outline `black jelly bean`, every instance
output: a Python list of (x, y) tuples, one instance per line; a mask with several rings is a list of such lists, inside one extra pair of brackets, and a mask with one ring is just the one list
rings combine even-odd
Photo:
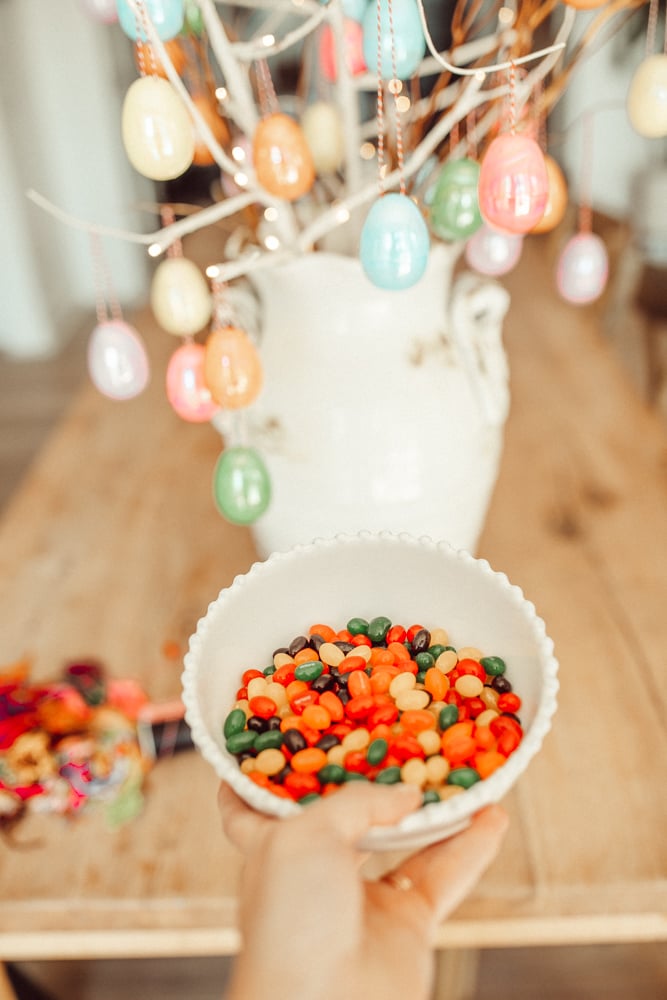
[(285, 645), (274, 650), (272, 656), (274, 657), (278, 654), (288, 654), (288, 649)]
[(336, 679), (330, 674), (322, 674), (313, 680), (310, 685), (312, 689), (319, 693), (323, 693), (325, 691), (330, 690), (336, 685)]
[(323, 637), (317, 634), (312, 634), (310, 638), (309, 644), (312, 649), (318, 652), (321, 646), (325, 641)]
[(292, 768), (286, 765), (283, 769), (276, 774), (272, 776), (272, 781), (277, 783), (282, 784), (287, 776), (292, 773)]
[(258, 716), (250, 716), (247, 721), (247, 729), (259, 734), (265, 732), (268, 728), (268, 720), (265, 719)]
[(377, 616), (371, 620), (368, 626), (367, 634), (373, 644), (378, 645), (384, 642), (387, 634), (392, 625), (391, 620), (384, 616)]
[(306, 748), (308, 744), (302, 733), (296, 729), (288, 729), (284, 734), (283, 746), (292, 754), (294, 754)]
[(271, 716), (267, 721), (267, 726), (269, 731), (279, 730), (282, 722), (281, 718), (278, 716)]
[(419, 630), (414, 636), (411, 643), (411, 647), (414, 654), (426, 652), (431, 644), (431, 635), (429, 630), (424, 628)]
[(340, 738), (334, 734), (330, 733), (326, 733), (320, 738), (315, 745), (326, 752), (340, 743)]
[(491, 686), (498, 694), (508, 693), (512, 691), (512, 683), (503, 675), (494, 676)]
[(353, 635), (360, 635), (358, 634), (368, 635), (369, 621), (359, 617), (353, 617), (347, 623), (346, 628), (348, 632)]
[(345, 641), (337, 640), (333, 644), (343, 651), (345, 656), (356, 648), (353, 644)]
[(337, 696), (343, 705), (346, 705), (350, 701), (351, 697), (348, 691), (345, 687), (341, 687), (336, 693)]
[(309, 640), (306, 636), (300, 635), (294, 638), (287, 647), (288, 654), (293, 657), (303, 649), (309, 646)]

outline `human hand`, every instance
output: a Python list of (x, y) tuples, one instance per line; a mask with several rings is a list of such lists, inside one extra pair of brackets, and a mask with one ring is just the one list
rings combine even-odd
[(435, 928), (463, 900), (496, 855), (507, 825), (507, 815), (499, 805), (481, 810), (467, 829), (451, 839), (430, 846), (407, 859), (388, 877), (375, 882), (365, 881), (359, 870), (366, 856), (356, 845), (372, 826), (393, 824), (420, 805), (422, 793), (413, 785), (382, 786), (366, 783), (352, 783), (306, 808), (300, 816), (276, 820), (253, 811), (224, 783), (218, 796), (226, 835), (245, 855), (240, 918), (244, 949), (236, 962), (228, 1000), (348, 1000), (407, 1000), (426, 1000), (430, 995), (433, 971), (432, 938)]

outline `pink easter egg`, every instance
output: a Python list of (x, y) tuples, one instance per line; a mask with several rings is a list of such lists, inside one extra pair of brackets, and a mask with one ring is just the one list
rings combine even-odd
[[(366, 71), (366, 64), (363, 52), (363, 30), (360, 23), (350, 18), (345, 18), (344, 25), (344, 47), (348, 71), (353, 77)], [(330, 26), (326, 25), (323, 29), (320, 36), (319, 53), (320, 67), (324, 78), (333, 83), (337, 78), (337, 68), (336, 63), (337, 55), (334, 35)]]
[(467, 241), (465, 247), (465, 258), (470, 267), (479, 273), (491, 276), (499, 276), (509, 272), (519, 261), (523, 245), (523, 236), (500, 231), (483, 224)]
[(600, 237), (592, 233), (579, 233), (568, 241), (559, 258), (556, 277), (558, 291), (564, 299), (574, 304), (585, 304), (595, 301), (603, 293), (608, 277), (608, 257), (605, 245)]
[(204, 378), (205, 349), (202, 345), (195, 343), (186, 343), (173, 353), (167, 368), (166, 379), (166, 389), (169, 402), (177, 414), (184, 420), (197, 423), (209, 421), (220, 408), (214, 400)]
[(507, 133), (495, 138), (488, 148), (481, 165), (478, 189), (479, 205), (483, 217), (491, 225), (512, 233), (528, 233), (543, 216), (548, 201), (549, 183), (544, 155), (536, 141), (528, 135)]

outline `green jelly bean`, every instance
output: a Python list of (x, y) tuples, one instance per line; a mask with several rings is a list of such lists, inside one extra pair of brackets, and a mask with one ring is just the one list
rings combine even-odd
[(332, 783), (339, 784), (345, 781), (346, 777), (345, 769), (341, 766), (336, 764), (327, 764), (321, 768), (317, 775), (319, 780), (324, 784)]
[(426, 675), (426, 670), (422, 670), (417, 673), (416, 678), (417, 683), (424, 683)]
[(423, 806), (440, 802), (440, 797), (436, 791), (432, 790), (428, 790), (423, 793), (422, 804)]
[(433, 657), (435, 662), (440, 654), (445, 651), (447, 647), (441, 644), (436, 644), (429, 647), (427, 651)]
[(320, 660), (312, 660), (298, 665), (295, 669), (294, 673), (297, 680), (305, 681), (309, 682), (314, 680), (322, 674), (325, 665)]
[(426, 671), (435, 665), (435, 660), (432, 654), (427, 651), (425, 651), (417, 654), (414, 658), (421, 672), (422, 671)]
[(392, 625), (391, 620), (383, 616), (379, 616), (372, 619), (369, 624), (367, 635), (376, 646), (384, 641), (388, 632)]
[(272, 664), (269, 665), (263, 669), (263, 672), (264, 676), (270, 676), (274, 674), (277, 668)]
[(345, 782), (354, 781), (364, 781), (368, 780), (366, 776), (362, 773), (349, 771), (345, 771), (345, 775), (344, 778)]
[(254, 749), (258, 751), (269, 748), (279, 748), (283, 745), (284, 739), (284, 733), (279, 730), (268, 730), (257, 735), (254, 745)]
[(299, 804), (306, 805), (312, 802), (316, 801), (320, 799), (320, 794), (316, 792), (312, 792), (307, 794), (299, 799)]
[(400, 782), (401, 778), (401, 770), (399, 766), (390, 766), (380, 771), (375, 778), (376, 783), (387, 784), (392, 784)]
[(470, 787), (481, 780), (481, 776), (474, 768), (468, 767), (462, 767), (451, 770), (447, 778), (447, 784), (459, 786), (466, 789)]
[(227, 716), (224, 722), (223, 728), (223, 732), (226, 739), (237, 733), (241, 732), (245, 729), (246, 721), (246, 717), (245, 712), (239, 708), (231, 711)]
[(353, 635), (360, 635), (358, 634), (368, 635), (369, 622), (362, 618), (358, 617), (354, 617), (349, 620), (346, 627), (349, 632)]
[(374, 766), (379, 765), (386, 757), (388, 750), (388, 743), (386, 739), (382, 738), (377, 738), (372, 741), (368, 747), (366, 756), (369, 763)]
[(481, 658), (480, 663), (485, 669), (488, 675), (495, 676), (499, 676), (505, 673), (506, 667), (504, 660), (496, 656), (490, 656)]
[(251, 730), (244, 730), (233, 734), (227, 739), (226, 746), (227, 751), (233, 754), (238, 754), (254, 747), (256, 739), (258, 734)]
[(441, 709), (438, 720), (441, 731), (445, 730), (458, 721), (458, 707), (454, 704), (448, 704)]
[(443, 651), (452, 651), (457, 652), (457, 648), (451, 645), (446, 645)]

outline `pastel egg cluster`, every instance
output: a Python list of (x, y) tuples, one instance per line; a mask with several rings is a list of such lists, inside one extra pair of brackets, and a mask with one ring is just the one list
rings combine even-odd
[(334, 791), (349, 780), (368, 780), (388, 784), (408, 782), (422, 789), (424, 806), (445, 799), (490, 776), (515, 751), (524, 736), (518, 713), (522, 703), (507, 677), (505, 660), (470, 646), (452, 647), (445, 629), (394, 625), (385, 615), (370, 619), (353, 617), (341, 631), (320, 623), (273, 652), (272, 663), (263, 669), (247, 669), (223, 728), (226, 750), (237, 758), (242, 771), (260, 787), (303, 804)]

